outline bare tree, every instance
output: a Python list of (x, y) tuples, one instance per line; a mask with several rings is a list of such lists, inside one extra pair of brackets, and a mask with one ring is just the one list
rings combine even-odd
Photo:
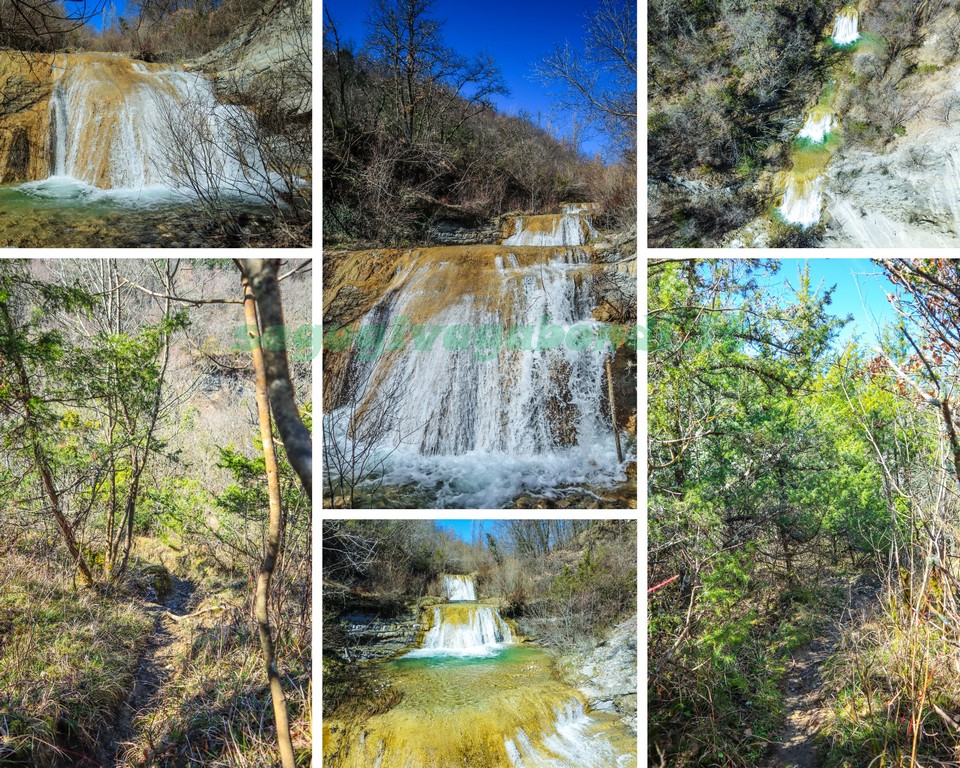
[(566, 42), (536, 66), (536, 74), (543, 83), (559, 87), (558, 104), (585, 118), (607, 135), (614, 146), (630, 155), (636, 153), (637, 121), (637, 4), (626, 0), (601, 0), (597, 10), (588, 20), (583, 50), (577, 50)]
[(427, 135), (457, 129), (467, 120), (492, 106), (491, 96), (506, 92), (506, 87), (495, 64), (489, 56), (481, 54), (469, 60), (442, 44), (442, 21), (432, 16), (434, 0), (377, 0), (368, 22), (370, 29), (368, 44), (374, 56), (390, 73), (388, 98), (392, 101), (395, 117), (407, 142), (411, 143)]
[(194, 88), (194, 98), (179, 101), (167, 100), (159, 105), (167, 137), (165, 151), (167, 181), (173, 186), (187, 189), (199, 203), (205, 219), (230, 240), (249, 240), (244, 227), (251, 217), (250, 202), (268, 212), (273, 223), (270, 245), (309, 246), (312, 236), (312, 107), (312, 44), (309, 5), (298, 1), (289, 6), (290, 26), (296, 32), (282, 43), (269, 72), (250, 79), (219, 78), (216, 82), (217, 98), (212, 100), (208, 89)]
[(367, 495), (378, 492), (391, 456), (400, 449), (415, 429), (397, 422), (396, 416), (404, 396), (404, 382), (398, 377), (389, 377), (383, 382), (377, 378), (377, 367), (360, 356), (350, 357), (350, 352), (340, 352), (328, 356), (327, 373), (325, 379), (325, 405), (323, 417), (323, 468), (326, 499), (331, 507), (354, 508), (357, 492), (362, 489)]
[(61, 49), (66, 41), (67, 34), (82, 27), (99, 15), (106, 0), (0, 0), (0, 46), (26, 51)]

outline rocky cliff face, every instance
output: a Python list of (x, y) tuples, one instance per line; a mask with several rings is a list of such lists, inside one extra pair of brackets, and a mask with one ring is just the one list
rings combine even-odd
[(617, 714), (635, 733), (637, 729), (637, 618), (634, 614), (616, 626), (594, 647), (586, 651), (580, 651), (562, 656), (559, 666), (561, 673), (586, 696), (593, 709)]
[(411, 612), (384, 619), (380, 614), (363, 611), (353, 611), (341, 617), (341, 624), (346, 633), (348, 640), (343, 652), (346, 658), (351, 661), (381, 659), (388, 658), (416, 645), (422, 629), (415, 614)]
[[(948, 121), (934, 118), (936, 107), (929, 116), (919, 116), (905, 125), (905, 133), (882, 150), (853, 147), (843, 150), (829, 168), (826, 192), (826, 228), (823, 240), (824, 247), (943, 247), (960, 245), (960, 114)], [(949, 69), (949, 81), (938, 77), (926, 85), (941, 91), (941, 95), (930, 98), (940, 101), (957, 96), (950, 84), (960, 77), (960, 66)]]
[(226, 99), (233, 99), (240, 95), (276, 94), (285, 113), (308, 117), (312, 111), (312, 6), (307, 0), (282, 0), (268, 6), (228, 42), (195, 61), (193, 65), (216, 77), (218, 82), (218, 90)]
[[(824, 247), (943, 247), (960, 245), (960, 97), (957, 86), (960, 70), (957, 60), (956, 12), (951, 10), (939, 14), (922, 31), (922, 44), (910, 53), (912, 68), (897, 87), (905, 119), (887, 143), (877, 148), (846, 142), (827, 170)], [(873, 117), (867, 108), (859, 104), (844, 117), (848, 125), (853, 121), (867, 122)], [(869, 50), (854, 55), (869, 61)]]
[(49, 101), (52, 88), (54, 55), (0, 50), (0, 183), (11, 183), (44, 178), (48, 175), (49, 151)]

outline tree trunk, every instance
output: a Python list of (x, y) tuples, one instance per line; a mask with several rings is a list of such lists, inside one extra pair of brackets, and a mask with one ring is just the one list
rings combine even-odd
[(288, 459), (300, 479), (308, 498), (312, 499), (312, 445), (310, 435), (301, 419), (296, 405), (286, 352), (286, 335), (277, 274), (279, 261), (275, 259), (241, 259), (238, 263), (251, 288), (262, 323), (260, 327), (270, 343), (255, 345), (262, 350), (262, 366), (265, 372), (265, 388), (268, 394), (270, 407), (278, 427)]
[(621, 464), (624, 460), (618, 426), (613, 376), (612, 369), (612, 355), (606, 357), (606, 370), (611, 421), (613, 429), (618, 460)]
[(267, 477), (269, 505), (269, 523), (264, 556), (256, 584), (255, 603), (255, 615), (271, 693), (281, 760), (283, 768), (295, 768), (295, 764), (284, 693), (277, 667), (273, 637), (269, 619), (268, 603), (273, 572), (280, 553), (280, 543), (283, 524), (277, 460), (273, 440), (267, 389), (267, 378), (260, 338), (254, 292), (250, 279), (244, 275), (242, 279), (245, 319), (252, 343), (251, 348), (255, 374), (257, 410)]

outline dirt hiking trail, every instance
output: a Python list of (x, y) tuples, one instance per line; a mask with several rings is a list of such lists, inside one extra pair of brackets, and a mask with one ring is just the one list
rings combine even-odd
[(818, 637), (795, 653), (788, 665), (784, 702), (785, 722), (775, 742), (776, 748), (767, 764), (769, 768), (816, 768), (819, 764), (816, 736), (824, 723), (830, 704), (825, 697), (824, 684), (821, 671), (824, 663), (834, 652), (844, 629), (861, 619), (876, 603), (880, 588), (879, 580), (875, 576), (865, 574), (843, 581), (841, 585), (846, 593), (846, 599), (842, 608), (823, 630)]
[(158, 599), (147, 604), (147, 609), (154, 617), (154, 630), (146, 642), (135, 676), (133, 687), (120, 712), (118, 722), (113, 734), (112, 743), (105, 745), (102, 764), (114, 768), (128, 768), (150, 762), (151, 758), (149, 754), (128, 755), (124, 754), (135, 744), (141, 744), (138, 721), (153, 708), (164, 685), (173, 675), (174, 669), (175, 647), (179, 639), (179, 629), (175, 617), (186, 616), (189, 602), (196, 588), (194, 584), (171, 574), (171, 593), (163, 599)]

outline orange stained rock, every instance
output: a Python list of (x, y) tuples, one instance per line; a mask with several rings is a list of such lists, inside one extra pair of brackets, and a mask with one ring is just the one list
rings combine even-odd
[(0, 90), (5, 106), (0, 115), (0, 183), (9, 183), (46, 178), (48, 166), (49, 99), (52, 81), (51, 72), (54, 59), (53, 55), (0, 50)]

